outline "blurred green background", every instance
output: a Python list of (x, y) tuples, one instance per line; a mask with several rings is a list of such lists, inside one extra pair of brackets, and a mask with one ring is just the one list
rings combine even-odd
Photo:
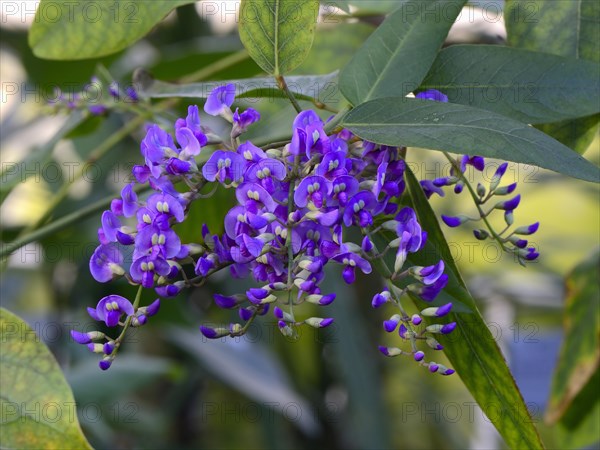
[[(323, 290), (336, 292), (339, 298), (326, 311), (337, 320), (328, 330), (304, 332), (298, 341), (289, 341), (278, 332), (271, 316), (267, 316), (243, 338), (209, 342), (198, 332), (198, 324), (228, 322), (230, 313), (212, 305), (212, 292), (237, 293), (247, 285), (224, 275), (204, 287), (163, 301), (160, 314), (132, 334), (109, 372), (97, 369), (97, 358), (68, 338), (69, 330), (94, 326), (84, 310), (111, 292), (133, 298), (135, 289), (122, 283), (100, 285), (91, 278), (86, 264), (95, 246), (100, 214), (96, 215), (15, 253), (1, 273), (1, 305), (26, 319), (55, 354), (74, 390), (84, 431), (95, 448), (332, 448), (356, 449), (403, 448), (501, 448), (501, 440), (457, 377), (434, 377), (408, 361), (383, 358), (377, 351), (377, 344), (395, 341), (382, 330), (383, 312), (371, 310), (370, 299), (381, 287), (374, 278), (361, 277), (353, 287), (345, 286), (336, 272), (328, 276)], [(3, 171), (22, 163), (32, 173), (7, 196), (0, 211), (1, 242), (11, 242), (22, 228), (36, 220), (75, 164), (82, 164), (94, 147), (131, 118), (115, 114), (58, 143), (45, 163), (27, 162), (66, 120), (65, 115), (49, 115), (47, 101), (56, 85), (66, 91), (80, 89), (93, 75), (99, 62), (126, 84), (137, 67), (144, 67), (160, 80), (176, 80), (242, 48), (233, 21), (236, 2), (223, 2), (215, 15), (191, 4), (178, 9), (147, 37), (126, 51), (98, 61), (58, 62), (36, 59), (27, 46), (27, 22), (4, 14), (0, 22), (1, 138)], [(542, 223), (534, 239), (543, 256), (525, 269), (491, 245), (476, 241), (468, 230), (444, 229), (454, 256), (505, 354), (549, 448), (555, 446), (556, 430), (542, 424), (551, 378), (561, 340), (561, 318), (565, 275), (600, 244), (599, 187), (535, 168), (511, 164), (504, 183), (518, 181), (523, 200), (515, 215), (517, 224)], [(111, 194), (117, 194), (127, 181), (127, 169), (141, 160), (139, 150), (142, 130), (117, 144), (54, 211), (57, 218)], [(328, 15), (319, 25), (312, 53), (296, 74), (326, 74), (343, 66), (374, 28), (368, 21), (345, 21)], [(281, 99), (239, 102), (260, 109), (264, 123), (253, 136), (265, 140), (290, 126), (294, 111)], [(217, 225), (230, 204), (230, 196), (223, 192), (197, 210), (182, 233), (186, 242), (198, 235), (202, 221)], [(410, 148), (408, 157), (418, 178), (442, 176), (448, 168), (438, 153)], [(445, 199), (435, 198), (432, 204), (439, 214), (463, 213), (473, 207), (466, 195), (447, 192)], [(260, 69), (248, 58), (216, 74), (212, 79), (244, 78), (260, 74)], [(583, 156), (599, 164), (600, 142), (598, 136)], [(181, 116), (189, 103), (179, 102), (175, 111)]]

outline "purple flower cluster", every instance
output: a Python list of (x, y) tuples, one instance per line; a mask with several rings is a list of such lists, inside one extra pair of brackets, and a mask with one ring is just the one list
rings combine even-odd
[[(401, 311), (384, 325), (391, 332), (400, 324), (400, 337), (411, 342), (413, 358), (433, 371), (449, 375), (452, 370), (433, 363), (424, 363), (424, 353), (416, 347), (417, 339), (423, 339), (432, 347), (435, 333), (447, 334), (453, 330), (453, 324), (427, 326), (421, 333), (416, 330), (422, 319), (405, 314), (399, 299), (409, 292), (427, 302), (432, 301), (448, 282), (443, 260), (427, 268), (408, 264), (410, 254), (423, 250), (427, 237), (411, 207), (399, 208), (398, 201), (405, 189), (405, 163), (401, 156), (401, 149), (363, 141), (344, 128), (328, 134), (325, 122), (313, 111), (299, 112), (292, 125), (292, 138), (286, 145), (261, 148), (248, 141), (240, 142), (239, 137), (261, 117), (256, 110), (230, 110), (235, 98), (235, 86), (227, 85), (213, 90), (205, 105), (205, 113), (220, 116), (231, 123), (231, 134), (214, 150), (208, 147), (207, 130), (201, 126), (198, 107), (190, 106), (186, 117), (174, 123), (174, 137), (156, 125), (149, 126), (140, 148), (145, 163), (132, 169), (136, 183), (128, 184), (102, 215), (98, 236), (100, 244), (90, 259), (90, 272), (99, 283), (123, 278), (140, 289), (134, 302), (115, 295), (103, 298), (88, 314), (108, 327), (122, 326), (119, 338), (112, 339), (100, 332), (82, 333), (73, 331), (73, 338), (96, 352), (105, 354), (100, 367), (107, 369), (114, 358), (128, 327), (143, 325), (159, 308), (159, 299), (145, 307), (139, 306), (142, 289), (153, 289), (161, 297), (174, 297), (183, 289), (202, 285), (215, 272), (227, 269), (234, 278), (252, 277), (257, 286), (236, 295), (214, 295), (215, 304), (220, 308), (237, 310), (241, 321), (217, 327), (201, 326), (201, 333), (210, 339), (244, 334), (255, 317), (272, 312), (283, 335), (294, 337), (299, 326), (322, 328), (333, 323), (332, 317), (301, 317), (303, 303), (326, 306), (335, 300), (335, 293), (323, 293), (320, 288), (328, 265), (339, 266), (345, 283), (354, 283), (358, 272), (369, 274), (375, 265), (383, 260), (372, 239), (373, 233), (383, 228), (396, 235), (383, 252), (396, 252), (393, 270), (382, 274), (392, 290), (377, 295), (372, 304), (392, 303)], [(191, 204), (203, 197), (199, 191), (208, 183), (235, 190), (236, 204), (224, 216), (224, 233), (219, 236), (200, 224), (197, 242), (184, 243), (172, 227), (186, 220)], [(442, 317), (450, 310), (448, 306), (423, 310), (421, 315)], [(359, 244), (347, 240), (347, 230), (354, 227), (364, 236)], [(153, 192), (143, 199), (136, 192), (136, 185), (148, 185)], [(125, 266), (124, 247), (131, 247), (131, 265)], [(393, 284), (401, 280), (407, 287), (401, 291)], [(390, 355), (401, 350), (387, 349), (384, 353)]]
[(64, 91), (57, 88), (49, 102), (53, 107), (59, 110), (66, 110), (71, 111), (76, 110), (85, 111), (94, 116), (99, 116), (106, 115), (112, 108), (122, 108), (139, 101), (139, 97), (137, 92), (133, 86), (120, 87), (115, 81), (106, 86), (98, 77), (93, 77), (83, 88), (81, 91), (73, 92)]

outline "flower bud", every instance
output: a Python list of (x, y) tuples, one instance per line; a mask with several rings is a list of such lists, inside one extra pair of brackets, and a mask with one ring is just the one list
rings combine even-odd
[(457, 216), (455, 217), (451, 216), (441, 215), (441, 217), (445, 224), (450, 227), (457, 227), (466, 222), (470, 220), (470, 218), (466, 216), (462, 215)]
[(477, 195), (482, 198), (485, 196), (486, 192), (486, 188), (480, 183), (478, 183), (476, 189)]
[(499, 196), (511, 194), (516, 189), (517, 185), (517, 183), (512, 183), (512, 184), (505, 186), (497, 188), (494, 192), (494, 195), (499, 195)]
[(396, 347), (390, 347), (380, 346), (378, 347), (381, 353), (386, 356), (391, 357), (397, 356), (402, 354), (403, 352), (402, 350)]
[(430, 325), (426, 327), (426, 331), (431, 333), (442, 334), (448, 334), (452, 332), (455, 328), (456, 326), (456, 322), (452, 322), (447, 324), (441, 325), (443, 324), (438, 324)]
[(386, 332), (393, 332), (396, 328), (401, 320), (401, 316), (398, 314), (394, 314), (390, 319), (383, 322), (383, 326)]
[(86, 345), (90, 351), (94, 353), (104, 353), (104, 346), (103, 344), (95, 343), (90, 343)]
[(427, 336), (426, 339), (426, 344), (431, 348), (434, 350), (442, 350), (443, 348), (443, 346), (434, 338), (430, 336)]
[(411, 322), (416, 326), (420, 325), (422, 322), (422, 318), (417, 314), (413, 314), (413, 315), (411, 318)]
[(438, 373), (441, 375), (447, 376), (452, 374), (456, 372), (452, 369), (448, 368), (445, 366), (441, 364), (438, 364), (438, 369), (437, 373)]
[(507, 225), (510, 226), (514, 223), (514, 215), (513, 211), (506, 211), (504, 215), (504, 218)]
[(307, 319), (303, 322), (310, 326), (316, 328), (323, 328), (329, 326), (335, 320), (332, 318), (324, 318), (312, 317)]
[(211, 339), (216, 339), (225, 336), (229, 335), (230, 331), (227, 329), (222, 327), (214, 328), (204, 326), (200, 326), (200, 330), (201, 332), (206, 338)]
[(512, 236), (508, 239), (510, 243), (511, 243), (518, 248), (522, 249), (526, 247), (528, 243), (528, 241), (517, 236)]
[(495, 191), (499, 184), (502, 178), (505, 173), (508, 166), (508, 162), (505, 162), (501, 164), (500, 165), (493, 176), (490, 182), (490, 191)]
[(452, 307), (452, 303), (448, 303), (444, 305), (439, 307), (430, 307), (425, 309), (421, 311), (421, 314), (428, 317), (440, 317), (444, 316), (449, 313)]
[(240, 308), (238, 312), (239, 315), (242, 320), (247, 321), (251, 318), (253, 314), (253, 310), (246, 308)]
[(321, 306), (323, 306), (328, 305), (334, 301), (336, 297), (336, 293), (332, 293), (324, 296), (319, 294), (316, 294), (308, 295), (305, 299), (307, 302)]
[(283, 321), (280, 320), (278, 323), (278, 327), (280, 331), (284, 336), (289, 337), (293, 337), (294, 333), (293, 329)]
[(517, 208), (519, 204), (521, 199), (520, 194), (516, 196), (509, 200), (498, 202), (494, 207), (494, 209), (498, 209), (508, 211), (512, 211)]
[(110, 367), (112, 363), (112, 359), (110, 357), (106, 357), (100, 361), (99, 362), (99, 366), (101, 370), (108, 370)]
[(243, 327), (238, 323), (231, 323), (229, 327), (230, 333), (230, 334), (234, 334), (239, 333), (242, 331)]
[(533, 234), (538, 230), (539, 226), (539, 222), (538, 222), (531, 224), (531, 225), (518, 227), (514, 232), (514, 234), (523, 235), (529, 235)]
[(381, 292), (376, 294), (375, 295), (372, 300), (371, 304), (373, 308), (378, 308), (384, 304), (390, 301), (391, 295), (389, 291), (385, 290)]
[(490, 236), (488, 232), (486, 230), (480, 229), (475, 229), (474, 228), (473, 233), (476, 238), (477, 239), (482, 241), (486, 239)]
[(420, 351), (416, 351), (413, 356), (415, 361), (417, 361), (418, 362), (423, 360), (425, 356), (424, 352)]

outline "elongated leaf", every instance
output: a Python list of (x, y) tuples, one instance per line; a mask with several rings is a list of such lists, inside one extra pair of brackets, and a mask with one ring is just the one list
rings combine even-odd
[(344, 125), (363, 139), (386, 145), (401, 145), (442, 150), (463, 154), (474, 154), (543, 167), (567, 175), (589, 181), (600, 182), (600, 170), (591, 163), (557, 141), (527, 125), (491, 112), (467, 106), (416, 99), (402, 98), (385, 98), (363, 104), (351, 111), (344, 119)]
[[(236, 342), (232, 340), (215, 340), (206, 342), (198, 332), (179, 328), (170, 328), (167, 338), (192, 355), (199, 361), (212, 373), (214, 377), (228, 384), (248, 397), (258, 402), (270, 407), (283, 414), (285, 405), (293, 404), (297, 405), (300, 411), (308, 411), (310, 406), (306, 399), (296, 392), (285, 369), (273, 355), (259, 344), (243, 340)], [(320, 426), (315, 417), (308, 414), (301, 414), (294, 423), (307, 434), (313, 435), (319, 432)]]
[(589, 259), (577, 266), (567, 279), (568, 296), (565, 306), (565, 338), (554, 377), (550, 401), (545, 418), (553, 424), (564, 415), (574, 399), (582, 390), (600, 366), (600, 316), (598, 312), (598, 300), (600, 296), (600, 287), (597, 282), (600, 271), (600, 253), (596, 251)]
[[(555, 2), (536, 0), (508, 0), (505, 17), (508, 34), (508, 41), (511, 46), (552, 53), (562, 56), (580, 58), (600, 62), (600, 2), (593, 0), (575, 0)], [(596, 116), (540, 126), (540, 129), (581, 154), (589, 147), (599, 129), (600, 116)]]
[(405, 0), (397, 2), (401, 6), (390, 15), (370, 37), (340, 74), (340, 91), (354, 105), (378, 98), (396, 96), (402, 97), (417, 88), (427, 73), (446, 37), (450, 28), (466, 1), (458, 0)]
[(84, 436), (77, 420), (76, 405), (70, 388), (53, 356), (28, 324), (4, 308), (0, 308), (0, 340), (2, 347), (0, 358), (2, 373), (0, 380), (0, 402), (1, 406), (0, 421), (2, 428), (2, 448), (39, 449), (90, 449), (91, 447)]
[(438, 89), (448, 96), (450, 102), (477, 107), (496, 112), (526, 123), (546, 123), (595, 114), (600, 111), (600, 65), (594, 62), (494, 45), (455, 45), (440, 52), (421, 88), (426, 89)]
[[(236, 86), (236, 98), (287, 98), (277, 85), (276, 81), (271, 77), (262, 77), (212, 82), (195, 83), (180, 85), (154, 80), (142, 72), (136, 72), (135, 84), (141, 96), (147, 98), (169, 98), (174, 97), (206, 99), (214, 88), (225, 84), (232, 83)], [(319, 99), (320, 95), (336, 83), (338, 71), (325, 75), (307, 75), (285, 77), (288, 87), (298, 99), (311, 101), (315, 98)]]
[(302, 1), (290, 0), (242, 0), (240, 8), (240, 16), (239, 33), (242, 42), (255, 62), (266, 72), (277, 76), (288, 73), (302, 63), (308, 54), (313, 41), (319, 7), (319, 0), (306, 0)]
[(11, 163), (6, 161), (2, 168), (0, 190), (0, 203), (3, 202), (10, 191), (18, 184), (26, 181), (28, 177), (32, 176), (36, 172), (29, 170), (22, 170), (36, 165), (37, 164), (42, 165), (48, 161), (55, 146), (70, 133), (83, 123), (85, 119), (86, 115), (77, 111), (73, 111), (63, 124), (49, 140), (38, 148), (32, 150), (24, 160), (18, 163)]
[(600, 368), (598, 368), (585, 386), (581, 390), (573, 400), (564, 414), (556, 425), (556, 431), (558, 448), (593, 448), (593, 444), (600, 444), (600, 396), (598, 396), (598, 386), (600, 386)]
[[(437, 263), (440, 259), (444, 260), (449, 281), (446, 287), (435, 300), (436, 305), (453, 302), (453, 311), (445, 318), (446, 322), (456, 322), (457, 326), (452, 334), (440, 337), (440, 341), (444, 348), (444, 352), (470, 392), (504, 439), (510, 448), (543, 448), (542, 443), (522, 397), (503, 356), (492, 334), (485, 323), (459, 272), (435, 215), (414, 175), (409, 169), (406, 174), (411, 205), (416, 211), (419, 221), (428, 234), (426, 246), (421, 252), (411, 255), (410, 261), (411, 265), (427, 266)], [(420, 310), (430, 304), (413, 296), (412, 299)], [(389, 233), (381, 233), (386, 243), (395, 237)], [(440, 323), (440, 319), (436, 317), (435, 322)]]
[(143, 37), (175, 7), (194, 2), (194, 0), (119, 0), (109, 1), (83, 0), (74, 2), (67, 0), (41, 0), (32, 26), (29, 33), (29, 44), (35, 55), (41, 58), (61, 60), (75, 60), (99, 57), (117, 52), (127, 47)]

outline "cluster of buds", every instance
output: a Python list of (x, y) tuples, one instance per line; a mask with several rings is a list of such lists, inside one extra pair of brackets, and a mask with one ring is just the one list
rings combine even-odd
[(93, 116), (103, 116), (113, 109), (127, 110), (130, 105), (139, 102), (139, 97), (135, 89), (132, 85), (126, 86), (121, 86), (115, 81), (107, 84), (101, 81), (98, 77), (94, 76), (80, 91), (74, 92), (66, 92), (56, 87), (53, 97), (48, 103), (58, 112), (67, 111), (86, 111)]

